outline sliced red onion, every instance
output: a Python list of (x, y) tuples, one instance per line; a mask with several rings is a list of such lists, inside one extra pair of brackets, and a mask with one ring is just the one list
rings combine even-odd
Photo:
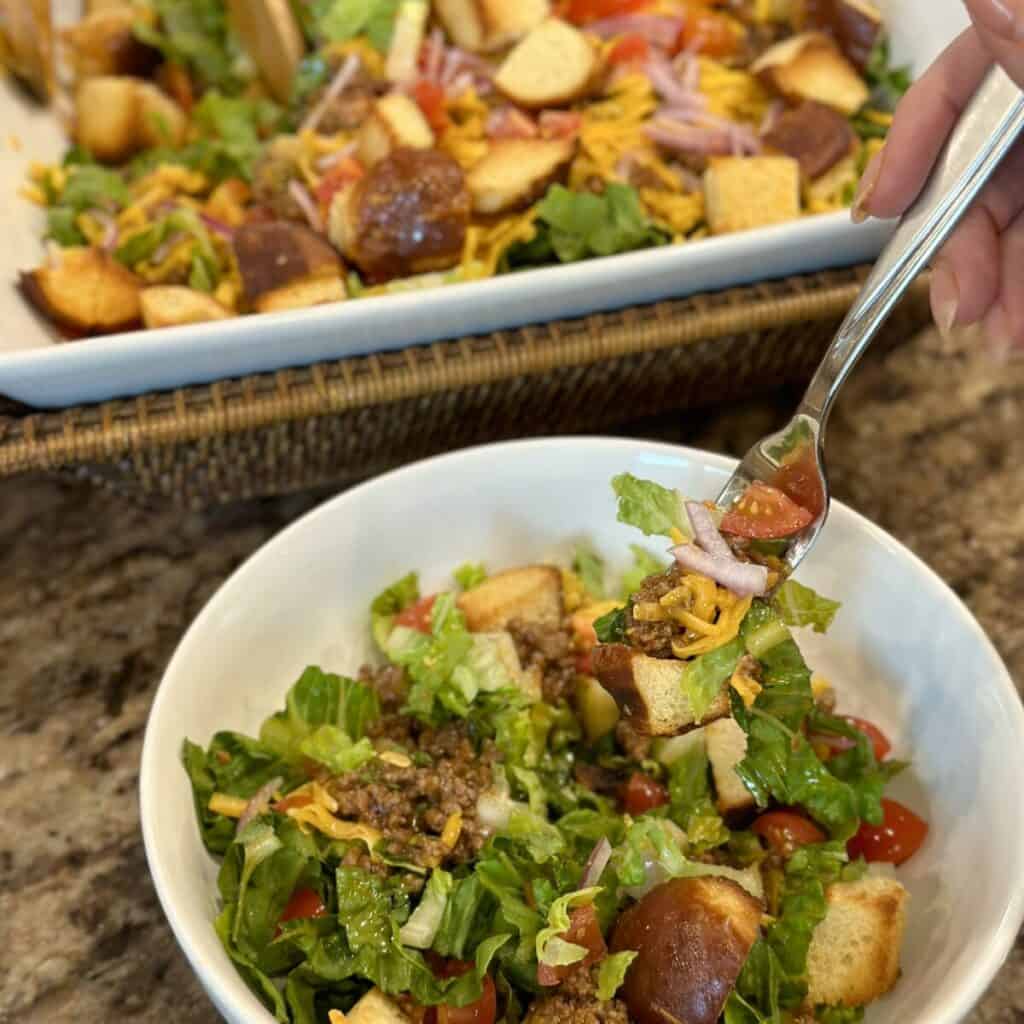
[(477, 80), (472, 71), (465, 70), (456, 75), (445, 91), (448, 98), (453, 99), (457, 99), (471, 88), (476, 86)]
[(677, 105), (686, 106), (693, 94), (690, 90), (685, 89), (679, 80), (672, 63), (661, 53), (653, 52), (643, 67), (654, 88), (668, 103)]
[(226, 223), (204, 213), (200, 213), (200, 218), (203, 224), (213, 233), (228, 241), (232, 240), (234, 236), (234, 230)]
[(323, 221), (320, 212), (306, 187), (293, 178), (289, 183), (289, 193), (302, 211), (312, 229), (318, 233), (323, 233), (324, 229)]
[(266, 783), (251, 797), (237, 823), (236, 828), (236, 835), (240, 834), (249, 823), (268, 809), (272, 798), (275, 793), (283, 784), (283, 778), (275, 777)]
[(159, 245), (150, 256), (148, 261), (151, 265), (155, 266), (163, 262), (173, 249), (183, 240), (188, 237), (184, 232), (176, 232)]
[(604, 39), (626, 34), (640, 35), (653, 45), (668, 49), (674, 46), (684, 22), (683, 18), (664, 15), (636, 14), (610, 17), (587, 24), (587, 31), (595, 34)]
[(698, 92), (700, 83), (700, 66), (695, 54), (689, 51), (682, 51), (674, 61), (673, 66), (684, 89), (694, 92)]
[(343, 63), (321, 98), (307, 116), (300, 126), (300, 132), (314, 131), (332, 102), (337, 99), (352, 81), (358, 72), (361, 62), (357, 54), (350, 54)]
[(682, 567), (709, 577), (740, 597), (763, 595), (767, 591), (768, 571), (765, 566), (740, 562), (731, 557), (725, 558), (710, 554), (691, 544), (684, 544), (671, 549), (671, 553)]
[(106, 210), (95, 208), (89, 211), (90, 215), (103, 227), (104, 234), (99, 246), (106, 252), (110, 252), (118, 245), (119, 233), (116, 218)]
[(591, 852), (585, 865), (579, 886), (580, 890), (597, 885), (601, 876), (608, 864), (612, 855), (612, 847), (607, 837), (602, 837), (597, 843)]
[(692, 125), (684, 125), (678, 122), (654, 120), (644, 128), (647, 136), (663, 147), (681, 152), (711, 155), (726, 155), (732, 152), (732, 139), (729, 132)]
[(689, 501), (685, 506), (696, 542), (705, 552), (716, 557), (732, 559), (734, 556), (727, 543), (718, 531), (711, 514), (705, 505), (697, 502)]

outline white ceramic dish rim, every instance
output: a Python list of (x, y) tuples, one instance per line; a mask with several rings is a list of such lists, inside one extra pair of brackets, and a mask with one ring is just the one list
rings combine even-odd
[[(395, 477), (431, 474), (440, 466), (475, 459), (485, 451), (499, 459), (507, 451), (542, 453), (555, 446), (575, 445), (632, 454), (669, 455), (730, 473), (737, 460), (684, 446), (602, 437), (574, 436), (481, 445), (426, 459), (386, 473), (324, 502), (262, 545), (217, 589), (186, 632), (165, 671), (152, 706), (143, 745), (139, 786), (141, 823), (147, 861), (158, 897), (177, 941), (210, 996), (219, 1009), (233, 1000), (224, 987), (224, 970), (204, 960), (193, 946), (189, 928), (175, 904), (153, 825), (160, 810), (155, 802), (156, 787), (152, 783), (164, 766), (156, 764), (155, 744), (150, 742), (152, 722), (160, 717), (170, 692), (164, 684), (172, 675), (201, 630), (201, 621), (209, 608), (231, 598), (232, 591), (243, 584), (245, 576), (270, 548), (288, 544), (290, 537), (306, 528), (315, 518), (333, 515), (338, 506), (357, 501), (366, 491), (388, 486)], [(1012, 730), (1024, 743), (1024, 704), (997, 650), (976, 619), (951, 588), (918, 556), (858, 512), (839, 502), (833, 502), (831, 515), (844, 518), (910, 566), (931, 587), (943, 592), (969, 626), (975, 642), (1001, 670), (989, 682), (1012, 724)], [(950, 1024), (962, 1020), (979, 1000), (1010, 953), (1024, 919), (1024, 876), (1009, 894), (1005, 911), (959, 991), (954, 1003), (913, 1024)], [(1017, 838), (1024, 849), (1024, 789), (1017, 796)], [(1024, 747), (1016, 752), (1024, 776)], [(235, 980), (241, 983), (240, 976), (229, 966)]]

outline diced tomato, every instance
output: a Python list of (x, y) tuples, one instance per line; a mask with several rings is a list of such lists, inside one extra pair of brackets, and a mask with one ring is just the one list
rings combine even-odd
[(637, 816), (669, 802), (669, 795), (666, 788), (648, 775), (640, 772), (634, 772), (624, 786), (622, 792), (622, 801), (625, 811), (631, 815)]
[(777, 810), (764, 813), (757, 818), (751, 827), (753, 832), (762, 838), (773, 852), (784, 858), (791, 856), (800, 846), (823, 842), (828, 838), (818, 826), (801, 814), (787, 810)]
[(816, 517), (824, 510), (825, 498), (813, 451), (809, 445), (803, 445), (790, 456), (776, 472), (771, 482), (774, 486)]
[[(465, 1007), (452, 1007), (444, 1004), (427, 1008), (422, 1019), (422, 1024), (494, 1024), (497, 1014), (496, 990), (493, 981), (489, 975), (485, 975), (482, 982), (482, 993), (479, 999)], [(437, 961), (441, 960), (433, 955), (428, 957), (435, 974), (443, 979), (461, 976), (473, 967), (472, 963), (456, 960)]]
[(565, 7), (565, 17), (577, 24), (585, 24), (602, 19), (634, 13), (645, 9), (650, 6), (651, 0), (567, 0)]
[(397, 614), (394, 621), (396, 625), (402, 625), (420, 632), (429, 634), (431, 630), (431, 616), (434, 603), (437, 595), (431, 595), (421, 599)]
[(593, 675), (592, 659), (590, 650), (575, 653), (575, 667), (578, 674), (585, 675)]
[(279, 919), (279, 923), (302, 918), (318, 918), (324, 916), (327, 911), (326, 907), (320, 897), (314, 890), (307, 888), (300, 888), (294, 891)]
[(279, 813), (286, 813), (289, 809), (304, 807), (312, 803), (312, 797), (307, 793), (300, 792), (285, 797), (273, 805), (273, 810)]
[(441, 135), (448, 129), (449, 119), (447, 111), (445, 91), (441, 86), (433, 82), (421, 79), (414, 87), (414, 97), (424, 116), (436, 134)]
[(615, 45), (608, 55), (608, 62), (614, 65), (619, 65), (646, 61), (650, 52), (650, 45), (644, 36), (634, 32), (625, 36)]
[[(876, 760), (881, 762), (887, 756), (891, 749), (891, 744), (883, 732), (872, 723), (864, 719), (853, 716), (842, 716), (846, 722), (866, 735), (871, 742)], [(814, 737), (814, 743), (821, 743), (829, 747), (832, 751), (839, 752), (851, 749), (855, 745), (854, 741), (846, 737), (830, 735), (816, 735)]]
[(904, 805), (894, 800), (883, 798), (881, 802), (883, 811), (883, 824), (876, 826), (864, 823), (846, 846), (851, 859), (861, 857), (870, 862), (885, 862), (899, 865), (911, 857), (922, 845), (928, 833), (929, 827), (927, 823)]
[(575, 138), (579, 133), (582, 127), (582, 115), (573, 111), (545, 111), (540, 114), (539, 125), (541, 136), (546, 139), (568, 139)]
[(790, 536), (807, 527), (816, 518), (811, 512), (800, 506), (778, 489), (757, 481), (750, 485), (737, 503), (724, 516), (721, 523), (721, 530), (732, 535), (753, 539), (778, 539)]
[(570, 971), (581, 966), (589, 966), (603, 958), (607, 952), (607, 947), (601, 931), (595, 907), (589, 905), (573, 909), (569, 916), (571, 926), (560, 936), (568, 942), (584, 947), (587, 951), (586, 956), (575, 964), (563, 966), (538, 965), (537, 981), (542, 986), (556, 986), (567, 976)]
[(688, 3), (683, 24), (676, 43), (676, 53), (685, 50), (697, 52), (712, 57), (728, 57), (736, 53), (740, 42), (740, 35), (732, 21), (727, 17)]
[(350, 157), (343, 157), (330, 167), (316, 189), (316, 198), (322, 208), (328, 208), (336, 193), (351, 183), (358, 180), (366, 174), (365, 169), (358, 159)]

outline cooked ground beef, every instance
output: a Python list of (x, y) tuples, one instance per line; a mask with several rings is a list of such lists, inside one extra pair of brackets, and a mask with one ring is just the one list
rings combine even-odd
[[(425, 867), (472, 861), (487, 839), (476, 819), (476, 803), (481, 792), (493, 783), (492, 765), (497, 752), (488, 744), (478, 753), (461, 723), (448, 725), (436, 730), (418, 726), (406, 718), (387, 715), (373, 732), (391, 738), (399, 730), (388, 727), (403, 722), (402, 742), (411, 756), (426, 754), (431, 763), (400, 766), (376, 760), (366, 768), (334, 777), (326, 786), (338, 804), (337, 816), (379, 828), (386, 836), (385, 850), (390, 855)], [(456, 812), (462, 813), (462, 828), (454, 848), (447, 849), (440, 837), (449, 818)]]
[(556, 628), (515, 620), (508, 622), (507, 628), (513, 639), (523, 668), (539, 667), (542, 675), (542, 688), (544, 700), (554, 704), (560, 699), (569, 697), (577, 675), (570, 631), (564, 628)]
[(616, 740), (626, 756), (632, 760), (641, 761), (649, 758), (653, 741), (651, 737), (644, 736), (634, 730), (628, 722), (620, 720), (616, 727)]
[(578, 783), (594, 793), (605, 795), (611, 795), (616, 794), (624, 779), (615, 772), (595, 764), (583, 761), (577, 761), (574, 765), (573, 770), (574, 778)]
[(594, 975), (591, 968), (578, 968), (569, 974), (553, 995), (542, 997), (533, 1004), (523, 1024), (629, 1024), (629, 1017), (625, 1004), (616, 998), (603, 1003), (597, 996)]
[(293, 180), (301, 180), (301, 175), (296, 165), (289, 159), (269, 153), (256, 164), (253, 180), (253, 197), (256, 203), (272, 212), (277, 219), (307, 224), (306, 217), (301, 208), (290, 193), (288, 184)]
[(384, 714), (395, 713), (404, 704), (408, 690), (408, 680), (403, 667), (388, 665), (380, 667), (365, 665), (360, 669), (358, 677), (361, 682), (368, 683), (376, 690)]
[[(636, 621), (632, 616), (632, 602), (627, 612), (626, 634), (629, 644), (650, 656), (658, 658), (673, 658), (671, 640), (684, 635), (685, 629), (674, 621), (646, 622)], [(648, 577), (633, 597), (633, 603), (658, 601), (680, 584), (684, 571), (677, 564), (664, 573)]]
[[(325, 135), (332, 135), (340, 132), (356, 130), (367, 118), (372, 111), (376, 96), (372, 80), (364, 71), (362, 79), (359, 77), (325, 108), (317, 127), (318, 132)], [(319, 95), (311, 107), (319, 100)]]

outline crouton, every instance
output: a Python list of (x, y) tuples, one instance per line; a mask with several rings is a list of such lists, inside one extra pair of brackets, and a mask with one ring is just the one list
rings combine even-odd
[(814, 100), (834, 108), (847, 116), (854, 114), (867, 102), (870, 94), (868, 86), (831, 38), (820, 32), (807, 32), (789, 38), (769, 48), (751, 67), (751, 71), (766, 81), (784, 96), (792, 100)]
[(519, 106), (531, 109), (540, 109), (566, 105), (584, 97), (591, 89), (596, 79), (599, 63), (595, 50), (584, 35), (568, 23), (555, 18), (549, 18), (524, 37), (505, 59), (495, 76), (495, 84), (502, 93)]
[(142, 319), (148, 329), (200, 323), (226, 319), (232, 315), (208, 294), (183, 286), (157, 286), (144, 289), (140, 296)]
[(160, 61), (160, 52), (143, 43), (135, 34), (134, 25), (145, 15), (130, 6), (112, 6), (92, 11), (62, 34), (67, 46), (71, 66), (78, 79), (100, 75), (147, 75)]
[(427, 4), (419, 0), (404, 0), (399, 10), (395, 21), (386, 63), (386, 76), (388, 81), (399, 85), (416, 80), (419, 72), (418, 63), (424, 39), (429, 11)]
[(137, 324), (141, 318), (140, 292), (142, 284), (137, 277), (106, 253), (94, 248), (74, 247), (62, 250), (56, 263), (21, 275), (21, 287), (28, 299), (54, 323), (88, 334), (101, 334), (126, 329)]
[(358, 156), (364, 165), (371, 167), (399, 148), (430, 149), (434, 144), (434, 133), (418, 105), (403, 93), (393, 92), (378, 100), (371, 115), (363, 124), (358, 135)]
[(0, 65), (5, 66), (42, 100), (48, 99), (56, 90), (53, 23), (50, 0), (0, 0)]
[(841, 161), (856, 151), (857, 141), (849, 120), (832, 108), (813, 101), (805, 101), (798, 108), (784, 112), (762, 139), (768, 147), (797, 160), (805, 180), (812, 180), (824, 174)]
[(478, 52), (486, 52), (500, 49), (517, 41), (544, 21), (550, 14), (550, 0), (519, 0), (515, 4), (504, 0), (434, 0), (435, 13), (450, 36), (459, 47)]
[(177, 103), (155, 86), (147, 82), (139, 81), (136, 86), (138, 97), (138, 120), (136, 130), (137, 144), (144, 148), (163, 146), (178, 147), (184, 142), (188, 129), (188, 119), (185, 113)]
[(228, 8), (232, 23), (245, 49), (260, 71), (260, 75), (277, 101), (285, 104), (290, 98), (295, 74), (305, 53), (305, 43), (301, 29), (293, 13), (288, 0), (228, 0)]
[(629, 725), (639, 733), (651, 736), (673, 736), (727, 715), (730, 706), (726, 685), (714, 699), (704, 716), (698, 722), (681, 684), (685, 663), (675, 659), (655, 659), (625, 645), (615, 644), (595, 647), (591, 659), (595, 676), (616, 701)]
[(467, 184), (473, 199), (473, 208), (476, 213), (493, 214), (527, 206), (546, 191), (549, 185), (572, 160), (575, 150), (575, 141), (568, 139), (517, 139), (493, 143), (487, 154), (467, 175)]
[(308, 308), (313, 306), (343, 301), (347, 295), (344, 283), (340, 276), (326, 278), (314, 278), (297, 281), (263, 294), (253, 303), (258, 313), (271, 313)]
[(345, 1016), (338, 1014), (339, 1024), (411, 1024), (410, 1018), (400, 1009), (398, 1005), (376, 988), (373, 988), (364, 995)]
[(458, 602), (471, 631), (482, 632), (503, 628), (514, 618), (530, 623), (556, 627), (561, 623), (563, 611), (561, 574), (558, 569), (550, 566), (531, 566), (495, 574), (471, 590), (460, 595)]
[(723, 234), (793, 220), (800, 216), (800, 171), (798, 161), (788, 157), (721, 157), (713, 160), (704, 175), (704, 194), (708, 224), (713, 234)]
[(613, 730), (619, 721), (620, 713), (614, 698), (603, 688), (597, 679), (587, 675), (577, 675), (575, 697), (576, 709), (588, 740), (595, 742)]
[(872, 51), (883, 28), (881, 12), (870, 0), (834, 0), (830, 3), (813, 5), (808, 11), (807, 29), (824, 29), (836, 39), (842, 52), (859, 71), (863, 72), (867, 66)]
[(716, 805), (720, 813), (731, 820), (735, 820), (754, 808), (756, 802), (735, 770), (735, 766), (746, 756), (747, 735), (732, 717), (725, 717), (710, 723), (704, 728), (707, 753), (712, 772), (716, 796)]
[[(290, 298), (286, 293), (287, 287), (312, 281), (326, 281), (323, 292), (305, 293), (332, 296), (318, 301), (334, 301), (345, 296), (340, 279), (342, 270), (341, 261), (331, 245), (311, 230), (300, 225), (282, 222), (246, 224), (235, 233), (233, 245), (247, 300), (258, 309), (268, 304), (273, 308), (297, 308), (289, 303), (299, 295), (295, 292)], [(272, 294), (273, 298), (263, 302), (264, 298)], [(314, 304), (304, 300), (300, 305)]]
[(807, 960), (808, 991), (807, 1006), (843, 1004), (848, 1007), (865, 1005), (887, 993), (897, 981), (908, 893), (900, 883), (891, 879), (866, 877), (856, 882), (842, 882), (831, 885), (826, 892), (828, 907), (827, 914), (814, 931)]

